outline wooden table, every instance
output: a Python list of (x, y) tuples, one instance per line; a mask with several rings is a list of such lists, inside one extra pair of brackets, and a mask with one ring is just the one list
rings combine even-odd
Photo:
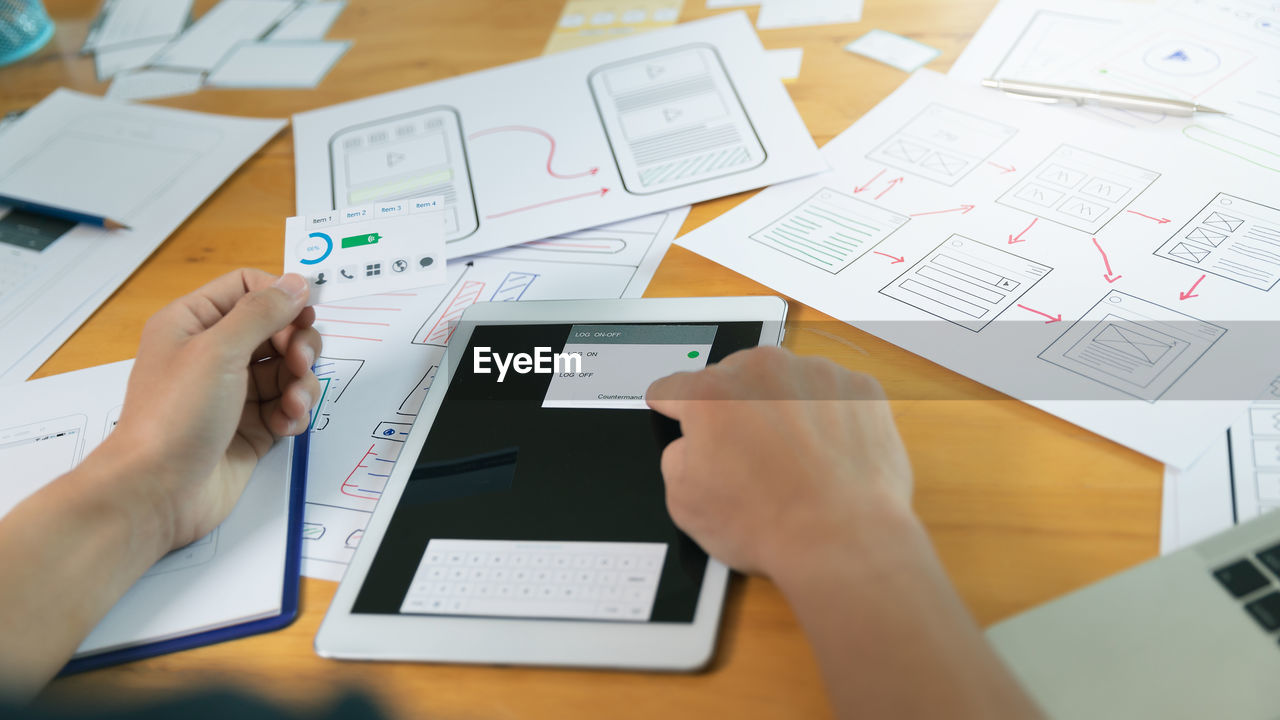
[[(978, 621), (987, 624), (1155, 555), (1157, 546), (1161, 475), (1159, 464), (793, 302), (788, 346), (798, 353), (821, 354), (880, 377), (892, 395), (922, 399), (896, 400), (893, 408), (915, 464), (917, 506), (952, 577)], [(325, 661), (314, 655), (311, 642), (336, 584), (304, 579), (302, 617), (284, 631), (112, 668), (54, 682), (44, 695), (49, 703), (109, 695), (113, 702), (133, 702), (216, 683), (244, 688), (292, 705), (325, 700), (342, 688), (367, 691), (395, 715), (498, 718), (633, 717), (822, 717), (828, 713), (815, 662), (789, 608), (771, 582), (749, 577), (732, 583), (716, 661), (704, 674), (671, 675)], [(316, 91), (203, 91), (159, 104), (220, 113), (275, 117), (535, 56), (540, 53), (560, 12), (561, 0), (434, 2), (354, 0), (328, 35), (356, 43)], [(41, 376), (132, 357), (145, 318), (169, 300), (235, 267), (247, 265), (276, 271), (281, 264), (280, 219), (294, 212), (292, 138), (287, 130), (258, 153), (200, 208), (36, 374)], [(766, 48), (804, 47), (804, 70), (788, 89), (818, 143), (825, 143), (897, 87), (904, 73), (843, 51), (843, 44), (873, 27), (891, 30), (942, 49), (932, 68), (947, 69), (994, 4), (994, 0), (868, 0), (862, 23), (760, 32)], [(0, 70), (0, 111), (28, 107), (59, 85), (101, 94), (91, 59), (77, 55), (97, 0), (46, 0), (59, 29), (51, 45), (28, 62)], [(672, 247), (648, 291), (651, 297), (767, 293), (768, 289), (681, 248)], [(737, 196), (695, 206), (684, 231), (709, 221), (746, 197)], [(682, 20), (708, 15), (702, 0), (686, 0)]]

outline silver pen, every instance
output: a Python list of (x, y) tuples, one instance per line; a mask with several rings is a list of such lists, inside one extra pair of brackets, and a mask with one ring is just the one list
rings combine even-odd
[(1013, 96), (1048, 103), (1068, 102), (1080, 105), (1087, 103), (1128, 110), (1163, 113), (1175, 116), (1190, 116), (1196, 113), (1226, 114), (1225, 112), (1194, 103), (1174, 99), (1078, 88), (1042, 83), (988, 78), (982, 81), (983, 86), (1001, 90)]

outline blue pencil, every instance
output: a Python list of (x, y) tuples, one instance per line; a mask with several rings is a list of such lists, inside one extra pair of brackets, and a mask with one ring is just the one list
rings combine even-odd
[(108, 229), (130, 229), (126, 224), (109, 218), (59, 207), (47, 205), (17, 198), (0, 195), (0, 205), (6, 205), (16, 209), (26, 211), (31, 213), (74, 222), (102, 227)]

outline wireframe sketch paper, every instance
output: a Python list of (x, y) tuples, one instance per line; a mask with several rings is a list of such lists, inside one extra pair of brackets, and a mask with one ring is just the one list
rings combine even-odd
[(483, 256), (450, 260), (447, 283), (435, 288), (386, 293), (316, 306), (316, 326), (324, 339), (324, 351), (314, 367), (322, 385), (322, 398), (313, 413), (311, 452), (303, 546), (303, 574), (338, 581), (354, 552), (437, 369), (453, 329), (451, 325), (474, 302), (507, 302), (556, 299), (640, 297), (687, 214), (688, 207), (616, 224), (533, 242)]
[[(1223, 115), (1198, 114), (1189, 119), (1089, 105), (1062, 108), (1064, 113), (1087, 114), (1127, 127), (1162, 130), (1169, 147), (1194, 146), (1280, 174), (1280, 73), (1280, 44), (1275, 41), (1280, 20), (1274, 7), (1251, 0), (1226, 0), (1210, 3), (1193, 0), (1172, 0), (1158, 4), (1084, 1), (1063, 5), (1037, 1), (999, 4), (950, 73), (975, 82), (983, 76), (1034, 80), (1192, 101), (1227, 112)], [(1220, 270), (1226, 268), (1215, 257), (1209, 263)], [(1238, 279), (1233, 272), (1222, 272), (1222, 276)]]
[(99, 81), (105, 81), (124, 71), (137, 69), (146, 65), (170, 41), (166, 39), (142, 41), (112, 48), (99, 50), (94, 53), (96, 74)]
[(939, 50), (914, 40), (890, 32), (874, 29), (845, 46), (846, 50), (878, 61), (907, 72), (913, 72), (933, 60), (940, 54)]
[(323, 0), (302, 3), (287, 16), (266, 37), (273, 41), (283, 41), (320, 40), (324, 38), (332, 24), (346, 7), (346, 0)]
[[(681, 239), (681, 244), (779, 291), (986, 384), (1177, 467), (1189, 466), (1273, 376), (1280, 365), (1280, 296), (1260, 285), (1229, 281), (1153, 251), (1174, 240), (1199, 246), (1198, 229), (1219, 232), (1220, 217), (1239, 218), (1238, 234), (1258, 223), (1265, 239), (1276, 223), (1252, 204), (1270, 204), (1266, 172), (1246, 163), (1225, 164), (1216, 152), (1187, 146), (1182, 154), (1169, 154), (1162, 132), (1144, 133), (1011, 99), (923, 70), (822, 150), (834, 171), (770, 188)], [(1261, 273), (1279, 254), (1232, 255), (1235, 262)]]
[(543, 51), (543, 55), (594, 44), (670, 26), (676, 23), (683, 5), (683, 0), (568, 0), (563, 8), (559, 19)]
[(761, 30), (792, 27), (847, 23), (856, 23), (862, 18), (862, 0), (762, 0), (756, 26)]
[(437, 285), (445, 281), (445, 258), (442, 221), (443, 197), (433, 196), (380, 203), (310, 216), (289, 217), (285, 221), (284, 269), (307, 277), (311, 287), (309, 304), (330, 303), (350, 298)]
[(154, 59), (154, 65), (170, 68), (205, 71), (213, 69), (230, 50), (240, 42), (255, 40), (262, 37), (297, 6), (293, 0), (222, 0), (204, 14), (173, 43)]
[(285, 41), (272, 39), (265, 42), (246, 42), (235, 46), (209, 73), (205, 81), (209, 86), (244, 88), (306, 88), (315, 87), (351, 46), (351, 42)]
[[(281, 614), (287, 534), (292, 443), (280, 442), (261, 461), (231, 515), (209, 535), (163, 557), (126, 594), (79, 646), (76, 657), (135, 646)], [(22, 500), (79, 463), (112, 432), (119, 417), (132, 360), (0, 388), (0, 462), (6, 470), (6, 482), (0, 486), (0, 515), (7, 514)]]
[(190, 19), (193, 0), (106, 0), (90, 28), (81, 52), (98, 51), (145, 41), (168, 40), (179, 34)]
[(446, 196), (450, 220), (446, 236), (450, 256), (467, 255), (626, 219), (813, 173), (825, 167), (781, 82), (771, 75), (762, 47), (744, 14), (735, 13), (590, 46), (297, 115), (294, 122), (298, 214), (306, 215), (374, 202), (434, 194)]
[(171, 97), (194, 93), (200, 89), (203, 78), (200, 72), (153, 69), (122, 71), (115, 76), (105, 95), (109, 99), (123, 101), (136, 101)]
[(118, 102), (58, 89), (0, 135), (0, 194), (91, 212), (122, 221), (132, 229), (109, 231), (10, 210), (0, 218), (0, 349), (0, 384), (19, 382), (34, 372), (173, 230), (238, 167), (282, 127), (283, 121), (234, 118)]
[(1280, 507), (1280, 377), (1268, 388), (1264, 398), (1256, 401), (1204, 455), (1183, 471), (1168, 467), (1165, 471), (1161, 528), (1161, 554), (1171, 552)]

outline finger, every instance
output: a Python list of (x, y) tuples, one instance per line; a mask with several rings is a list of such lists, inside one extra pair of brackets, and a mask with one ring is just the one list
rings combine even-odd
[(669, 484), (679, 483), (683, 476), (685, 465), (686, 439), (682, 437), (674, 440), (665, 447), (660, 459), (660, 467), (665, 482)]
[(320, 392), (319, 382), (312, 376), (295, 381), (284, 388), (283, 392), (278, 399), (263, 404), (261, 411), (263, 421), (269, 430), (277, 437), (296, 435), (306, 430), (309, 424), (311, 410)]
[(702, 371), (697, 372), (679, 372), (658, 379), (649, 386), (645, 394), (645, 401), (651, 409), (673, 419), (679, 420), (684, 413), (687, 401), (702, 383)]
[(243, 268), (223, 275), (201, 287), (177, 299), (174, 304), (188, 310), (204, 329), (210, 328), (230, 311), (240, 299), (249, 293), (270, 286), (278, 277), (263, 271), (251, 268)]
[(249, 292), (239, 299), (226, 315), (210, 329), (211, 339), (215, 345), (243, 358), (247, 362), (259, 346), (265, 343), (274, 335), (291, 324), (305, 305), (309, 290), (307, 281), (298, 274), (286, 274), (269, 286)]
[(312, 368), (321, 351), (322, 343), (319, 333), (313, 328), (294, 329), (285, 353), (285, 367), (295, 376), (300, 378), (312, 374)]

